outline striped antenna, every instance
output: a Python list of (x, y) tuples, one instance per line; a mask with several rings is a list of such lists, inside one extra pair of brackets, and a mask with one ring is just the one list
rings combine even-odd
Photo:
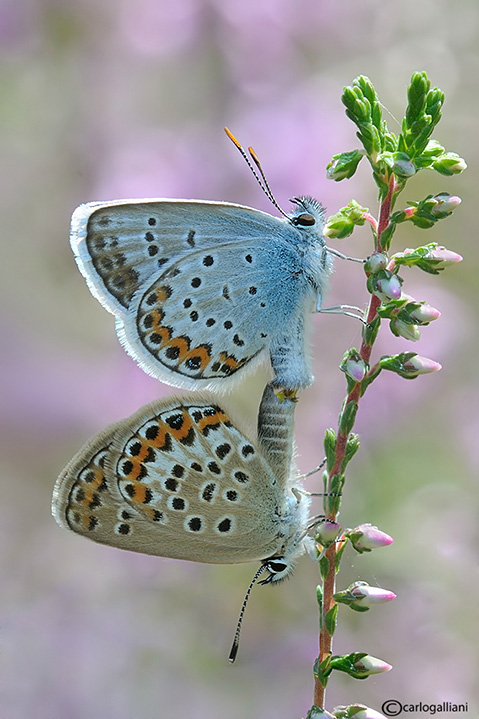
[(282, 209), (276, 200), (271, 190), (258, 157), (252, 147), (248, 148), (250, 154), (252, 159), (259, 171), (260, 177), (257, 173), (251, 161), (246, 152), (239, 142), (226, 126), (224, 129), (229, 138), (237, 148), (241, 154), (261, 188), (267, 197), (280, 213), (289, 220), (291, 219)]

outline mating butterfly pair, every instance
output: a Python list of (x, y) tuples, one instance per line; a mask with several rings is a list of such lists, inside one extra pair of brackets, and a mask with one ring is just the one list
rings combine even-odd
[[(223, 390), (269, 355), (274, 377), (265, 389), (259, 410), (257, 436), (253, 438), (213, 395), (197, 394), (158, 400), (98, 434), (82, 448), (61, 473), (54, 490), (53, 513), (59, 525), (101, 543), (144, 553), (210, 563), (262, 562), (259, 572), (270, 570), (266, 582), (275, 582), (287, 575), (295, 558), (304, 552), (307, 540), (309, 498), (291, 476), (295, 398), (295, 392), (313, 382), (304, 344), (304, 326), (309, 312), (321, 310), (322, 294), (333, 266), (323, 236), (324, 210), (313, 197), (294, 198), (295, 211), (280, 218), (237, 204), (180, 200), (133, 200), (82, 205), (73, 213), (71, 243), (79, 267), (92, 293), (116, 319), (117, 332), (124, 347), (146, 372), (167, 383), (193, 390), (205, 388)], [(277, 205), (262, 174), (268, 196)]]

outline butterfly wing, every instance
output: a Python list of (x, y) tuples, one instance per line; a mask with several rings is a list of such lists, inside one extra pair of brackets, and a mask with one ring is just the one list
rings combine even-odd
[(268, 244), (244, 241), (193, 252), (182, 258), (133, 298), (130, 312), (118, 322), (117, 331), (124, 346), (145, 371), (167, 383), (192, 389), (224, 384), (225, 379), (236, 376), (238, 371), (261, 360), (279, 331), (288, 332), (294, 313), (304, 314), (304, 302), (309, 290), (306, 275), (301, 272), (297, 253), (284, 241), (268, 238)]
[[(122, 421), (104, 430), (86, 444), (68, 464), (57, 479), (54, 490), (52, 504), (52, 513), (58, 524), (62, 527), (101, 543), (141, 552), (150, 529), (148, 521), (141, 514), (128, 506), (118, 489), (116, 479), (106, 469), (106, 462), (111, 450), (113, 437), (122, 424)], [(127, 531), (132, 521), (136, 529), (134, 537), (129, 536)]]
[(275, 554), (284, 536), (281, 518), (284, 500), (284, 485), (278, 481), (258, 447), (232, 423), (225, 411), (210, 397), (159, 400), (101, 433), (85, 446), (67, 466), (57, 481), (53, 502), (53, 513), (59, 524), (98, 542), (143, 553), (211, 563), (232, 563), (262, 559)]
[(146, 281), (159, 274), (178, 259), (194, 250), (245, 239), (258, 240), (281, 232), (284, 224), (281, 220), (261, 211), (235, 204), (217, 202), (159, 199), (149, 200), (123, 200), (105, 203), (90, 203), (79, 206), (72, 215), (70, 242), (79, 267), (93, 295), (114, 315), (123, 316), (133, 296)]

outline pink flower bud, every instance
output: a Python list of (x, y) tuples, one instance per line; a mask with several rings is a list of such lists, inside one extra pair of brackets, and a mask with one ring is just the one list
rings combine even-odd
[(421, 324), (426, 324), (440, 317), (440, 311), (428, 304), (424, 303), (417, 308), (412, 310), (409, 314), (411, 318)]
[(346, 361), (345, 365), (344, 370), (353, 380), (357, 382), (361, 382), (364, 377), (366, 373), (368, 368), (366, 363), (363, 359), (355, 360), (351, 358)]
[(394, 316), (390, 323), (390, 328), (394, 335), (399, 336), (414, 342), (420, 340), (420, 331), (417, 325), (408, 323), (401, 320)]
[(436, 201), (435, 205), (430, 211), (432, 215), (440, 215), (444, 213), (448, 213), (453, 211), (457, 207), (461, 204), (461, 199), (457, 196), (453, 196), (446, 193), (440, 193), (432, 198), (432, 199)]
[(348, 532), (354, 547), (360, 551), (369, 551), (376, 548), (387, 546), (393, 542), (393, 539), (387, 534), (376, 527), (368, 523), (365, 523)]
[(441, 365), (433, 360), (417, 355), (414, 356), (403, 362), (403, 368), (407, 373), (408, 377), (412, 378), (422, 374), (432, 373), (441, 370)]
[(375, 674), (386, 672), (392, 669), (392, 665), (377, 658), (367, 655), (364, 657), (356, 661), (354, 665), (355, 670), (364, 677), (366, 677)]
[(401, 282), (397, 275), (393, 274), (389, 277), (385, 278), (381, 278), (376, 281), (376, 289), (375, 294), (382, 300), (396, 300), (400, 298), (401, 294)]
[(396, 595), (392, 592), (379, 587), (374, 587), (370, 586), (365, 583), (358, 583), (354, 588), (350, 590), (350, 594), (356, 598), (358, 603), (364, 606), (370, 607), (374, 605), (388, 602), (396, 598)]
[(459, 254), (449, 250), (442, 246), (438, 246), (430, 251), (429, 255), (429, 259), (440, 260), (440, 264), (435, 265), (437, 269), (442, 268), (461, 262), (463, 258)]

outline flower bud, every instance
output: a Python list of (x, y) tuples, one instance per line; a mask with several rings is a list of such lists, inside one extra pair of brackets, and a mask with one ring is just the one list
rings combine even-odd
[(383, 369), (394, 372), (407, 379), (414, 379), (419, 375), (438, 371), (441, 367), (440, 364), (432, 360), (420, 356), (413, 352), (404, 352), (397, 355), (380, 357), (379, 366)]
[(399, 152), (394, 154), (394, 159), (393, 170), (395, 174), (399, 177), (406, 178), (413, 176), (416, 172), (416, 168), (414, 164), (407, 153)]
[(377, 658), (367, 655), (360, 659), (358, 659), (354, 664), (354, 668), (357, 673), (357, 678), (365, 678), (371, 675), (386, 672), (392, 669), (392, 665)]
[[(441, 369), (441, 365), (433, 360), (417, 355), (415, 355), (403, 362), (403, 366), (408, 378), (413, 378), (422, 374), (426, 374), (438, 371)], [(404, 373), (403, 376), (407, 376)]]
[(355, 598), (358, 603), (365, 607), (369, 608), (374, 605), (388, 602), (396, 598), (396, 595), (392, 592), (379, 587), (374, 587), (362, 582), (357, 582), (350, 591), (351, 596)]
[(363, 360), (358, 352), (354, 348), (345, 353), (340, 369), (344, 372), (355, 382), (361, 382), (366, 374), (369, 368), (368, 364)]
[(431, 199), (436, 201), (436, 204), (432, 207), (430, 211), (433, 216), (440, 216), (449, 214), (457, 207), (461, 204), (461, 199), (457, 196), (449, 195), (449, 193), (444, 192), (436, 195)]
[(397, 275), (385, 270), (382, 277), (377, 277), (373, 276), (372, 289), (373, 293), (381, 299), (381, 301), (395, 300), (400, 298), (401, 294), (401, 281)]
[(445, 153), (439, 156), (436, 161), (432, 163), (432, 168), (439, 172), (441, 174), (448, 176), (462, 173), (467, 167), (467, 165), (463, 158), (455, 153)]
[(385, 270), (387, 266), (389, 261), (388, 257), (385, 253), (379, 252), (375, 252), (368, 257), (364, 265), (364, 269), (367, 274), (375, 274), (382, 270)]
[(368, 523), (365, 523), (347, 532), (347, 534), (354, 548), (359, 552), (368, 552), (374, 549), (387, 546), (393, 542), (393, 539), (387, 534), (376, 527)]
[(399, 317), (394, 317), (390, 323), (390, 328), (395, 336), (400, 336), (408, 340), (415, 342), (420, 339), (420, 332), (419, 328), (416, 324), (412, 324), (404, 321), (398, 318)]
[(329, 217), (324, 228), (323, 233), (325, 237), (341, 239), (351, 235), (354, 229), (355, 225), (364, 225), (365, 221), (365, 214), (368, 213), (368, 209), (361, 206), (354, 200), (351, 200), (348, 205), (342, 208), (336, 213)]
[(426, 303), (421, 303), (419, 306), (409, 312), (409, 317), (414, 320), (421, 325), (428, 324), (433, 321), (439, 318), (441, 314), (439, 310)]
[(360, 581), (352, 584), (345, 590), (337, 592), (333, 595), (334, 600), (339, 604), (345, 604), (353, 610), (360, 612), (368, 611), (372, 606), (390, 601), (396, 598), (395, 594), (387, 590), (377, 587), (371, 587), (366, 582)]
[(446, 267), (460, 262), (463, 260), (462, 256), (454, 252), (447, 249), (443, 246), (438, 246), (431, 250), (428, 256), (428, 259), (438, 260), (441, 262), (435, 264), (436, 269), (441, 269)]
[(331, 521), (327, 520), (317, 525), (315, 532), (315, 541), (323, 546), (329, 547), (336, 539), (339, 533), (340, 529), (340, 525), (338, 523)]
[(355, 223), (351, 218), (338, 214), (329, 218), (324, 228), (323, 235), (329, 239), (342, 239), (351, 235), (354, 229)]

